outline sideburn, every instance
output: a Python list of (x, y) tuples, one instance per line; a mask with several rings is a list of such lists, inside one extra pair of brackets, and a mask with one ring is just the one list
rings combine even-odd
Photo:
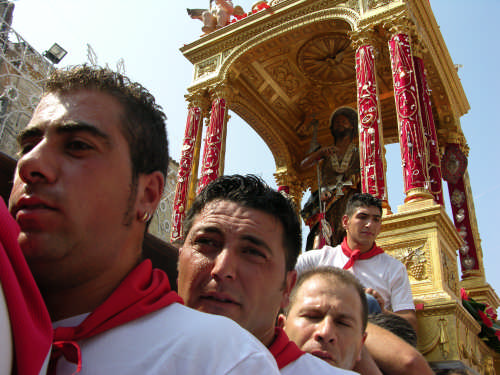
[(129, 227), (132, 223), (134, 219), (134, 210), (135, 202), (137, 197), (138, 183), (138, 176), (134, 175), (131, 182), (129, 186), (130, 188), (130, 192), (127, 200), (127, 204), (125, 212), (123, 218), (123, 225), (127, 227)]

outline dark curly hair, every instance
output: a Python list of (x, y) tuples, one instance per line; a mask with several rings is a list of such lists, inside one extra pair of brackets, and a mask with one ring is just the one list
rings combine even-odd
[(290, 271), (294, 269), (299, 254), (301, 250), (301, 225), (293, 202), (268, 186), (263, 180), (256, 176), (252, 175), (232, 175), (228, 176), (222, 176), (213, 181), (205, 187), (195, 199), (187, 213), (183, 223), (183, 237), (186, 238), (193, 224), (196, 215), (200, 213), (207, 204), (216, 200), (224, 200), (237, 203), (245, 207), (258, 210), (268, 214), (279, 220), (283, 227), (283, 242), (285, 250), (286, 271)]
[(166, 177), (168, 165), (168, 144), (166, 130), (166, 117), (161, 108), (155, 101), (154, 97), (141, 85), (132, 81), (124, 75), (112, 71), (108, 68), (89, 66), (84, 64), (70, 67), (65, 69), (55, 70), (45, 82), (44, 94), (53, 93), (66, 93), (81, 90), (94, 90), (111, 95), (121, 103), (123, 108), (122, 121), (122, 132), (129, 146), (134, 180), (141, 174), (148, 174), (158, 170)]

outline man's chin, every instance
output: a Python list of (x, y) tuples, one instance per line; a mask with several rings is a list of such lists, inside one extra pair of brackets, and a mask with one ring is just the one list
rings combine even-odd
[(197, 309), (199, 311), (211, 314), (224, 316), (236, 321), (239, 315), (240, 306), (234, 303), (225, 302), (221, 302), (207, 299), (208, 300), (202, 300)]

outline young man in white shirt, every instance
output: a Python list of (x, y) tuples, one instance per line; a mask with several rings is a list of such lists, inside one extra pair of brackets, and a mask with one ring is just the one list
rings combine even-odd
[[(404, 318), (416, 329), (417, 325), (416, 317), (411, 290), (406, 270), (403, 264), (385, 253), (376, 245), (375, 240), (381, 230), (382, 214), (382, 205), (380, 200), (368, 194), (355, 194), (349, 199), (342, 222), (346, 235), (342, 244), (335, 247), (325, 246), (321, 249), (308, 251), (300, 256), (297, 262), (296, 269), (299, 275), (306, 270), (323, 266), (332, 266), (345, 269), (353, 273), (365, 288), (366, 292), (376, 298), (383, 311), (396, 314)], [(369, 356), (373, 358), (380, 369), (387, 374), (433, 374), (424, 358), (418, 351), (388, 331), (372, 324), (368, 324), (365, 344), (366, 352), (363, 348), (362, 359), (359, 366), (363, 367), (372, 361)], [(357, 368), (363, 374), (363, 369)], [(398, 351), (397, 357), (393, 354)]]
[(300, 275), (302, 270), (320, 266), (333, 266), (345, 269), (353, 273), (364, 286), (368, 288), (367, 293), (374, 295), (383, 311), (390, 311), (405, 318), (416, 330), (416, 317), (412, 294), (406, 270), (401, 262), (383, 252), (381, 248), (376, 246), (375, 240), (381, 230), (382, 214), (382, 208), (380, 200), (368, 194), (355, 194), (348, 201), (342, 222), (346, 235), (342, 243), (335, 247), (325, 246), (321, 249), (308, 251), (300, 256), (295, 267)]

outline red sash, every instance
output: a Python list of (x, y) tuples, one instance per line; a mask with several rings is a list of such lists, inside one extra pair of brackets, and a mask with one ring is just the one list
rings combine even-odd
[(305, 353), (292, 341), (291, 342), (283, 329), (276, 327), (275, 332), (276, 337), (270, 346), (269, 349), (271, 353), (274, 357), (280, 370), (286, 366), (290, 363), (296, 360)]
[(171, 290), (167, 276), (164, 272), (158, 269), (152, 269), (151, 260), (145, 260), (130, 272), (114, 292), (79, 325), (75, 327), (59, 327), (54, 330), (53, 350), (48, 374), (55, 374), (58, 357), (63, 356), (70, 362), (77, 364), (77, 372), (81, 371), (82, 361), (80, 349), (77, 341), (88, 338), (141, 317), (176, 302), (183, 303), (182, 299), (175, 292)]
[(344, 265), (343, 269), (347, 269), (351, 268), (357, 259), (363, 260), (371, 258), (375, 256), (384, 252), (382, 248), (379, 247), (374, 243), (373, 247), (367, 252), (363, 253), (358, 249), (352, 250), (349, 247), (347, 243), (347, 237), (344, 237), (341, 247), (343, 252), (349, 259), (345, 265)]
[[(14, 368), (13, 374), (25, 374), (30, 375), (39, 374), (42, 366), (50, 350), (52, 331), (50, 318), (40, 293), (37, 287), (17, 241), (19, 227), (8, 211), (2, 198), (0, 198), (0, 281), (4, 294), (8, 310), (13, 340), (13, 349), (15, 356), (13, 364)], [(2, 332), (2, 336), (8, 333)]]

